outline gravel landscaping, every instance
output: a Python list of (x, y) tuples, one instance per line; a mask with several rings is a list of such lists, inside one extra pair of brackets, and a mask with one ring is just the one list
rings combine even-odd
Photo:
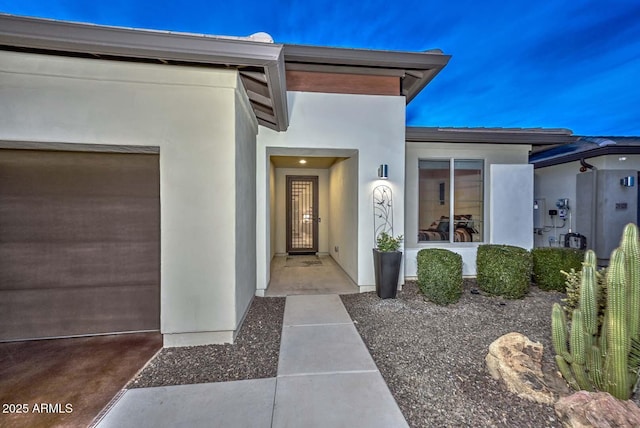
[(162, 349), (159, 353), (126, 388), (134, 388), (229, 381), (276, 377), (285, 302), (285, 298), (265, 298), (255, 297), (248, 312), (245, 320), (234, 344), (200, 346)]
[(407, 283), (396, 299), (379, 299), (375, 293), (340, 296), (409, 424), (413, 427), (560, 427), (553, 408), (521, 399), (507, 391), (501, 383), (492, 379), (485, 368), (485, 358), (490, 344), (499, 337), (510, 332), (519, 332), (544, 345), (543, 367), (554, 367), (550, 325), (551, 306), (565, 295), (557, 292), (544, 292), (533, 286), (527, 297), (521, 300), (508, 300), (471, 293), (475, 288), (475, 280), (465, 280), (465, 292), (457, 304), (441, 307), (425, 300), (414, 283)]
[[(352, 294), (340, 296), (410, 426), (416, 427), (560, 427), (552, 406), (537, 404), (517, 397), (506, 390), (500, 382), (492, 379), (485, 368), (485, 359), (490, 343), (508, 332), (519, 332), (544, 345), (543, 369), (556, 371), (551, 342), (550, 320), (551, 306), (565, 296), (557, 292), (545, 292), (532, 285), (528, 295), (519, 301), (486, 296), (478, 292), (474, 279), (466, 279), (463, 296), (458, 303), (447, 306), (438, 306), (424, 299), (414, 282), (407, 283), (396, 299), (379, 299), (375, 293)], [(235, 344), (163, 349), (127, 387), (134, 388), (276, 377), (285, 302), (285, 298), (261, 298), (255, 297)]]

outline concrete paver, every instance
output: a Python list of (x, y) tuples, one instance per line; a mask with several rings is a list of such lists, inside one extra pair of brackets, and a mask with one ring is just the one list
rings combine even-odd
[(325, 324), (352, 324), (352, 320), (341, 301), (340, 297), (335, 293), (330, 295), (295, 295), (287, 297), (283, 322), (283, 326)]
[(97, 426), (101, 428), (154, 427), (210, 427), (267, 428), (271, 427), (276, 378), (226, 382), (133, 389), (128, 390)]
[(295, 376), (279, 377), (273, 423), (273, 428), (319, 428), (336, 427), (355, 428), (359, 427), (376, 428), (407, 427), (404, 418), (379, 372), (341, 373), (325, 375)]
[(322, 325), (284, 327), (281, 342), (278, 376), (283, 376), (297, 374), (312, 374), (357, 371), (376, 371), (377, 367), (361, 339), (353, 324), (330, 324)]

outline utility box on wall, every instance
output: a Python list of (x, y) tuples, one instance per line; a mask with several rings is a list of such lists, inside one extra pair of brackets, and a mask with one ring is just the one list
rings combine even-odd
[(627, 177), (637, 177), (638, 173), (636, 170), (593, 170), (588, 172), (577, 174), (576, 179), (576, 231), (587, 237), (587, 246), (596, 252), (599, 262), (607, 264), (611, 253), (619, 244), (624, 226), (629, 223), (638, 221), (638, 190), (635, 183), (630, 187)]
[(533, 224), (534, 230), (539, 229), (544, 229), (544, 222), (546, 211), (546, 203), (544, 198), (539, 198), (534, 200), (533, 209)]

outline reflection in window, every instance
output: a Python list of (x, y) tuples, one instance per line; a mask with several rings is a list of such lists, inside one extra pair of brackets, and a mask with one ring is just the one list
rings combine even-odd
[[(471, 242), (483, 242), (483, 215), (484, 211), (483, 196), (483, 160), (450, 160), (419, 160), (419, 222), (418, 241)], [(453, 222), (449, 221), (453, 217)]]

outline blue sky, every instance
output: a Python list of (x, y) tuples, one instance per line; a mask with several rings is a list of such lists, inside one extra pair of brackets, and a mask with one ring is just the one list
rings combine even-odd
[(212, 34), (245, 36), (259, 31), (269, 32), (276, 42), (344, 47), (417, 51), (438, 48), (453, 56), (448, 65), (407, 108), (407, 123), (412, 126), (499, 127), (559, 127), (572, 129), (578, 135), (603, 136), (640, 135), (640, 0), (504, 1), (408, 1), (393, 4), (387, 0), (351, 1), (274, 1), (156, 0), (152, 1), (112, 0), (105, 2), (82, 0), (0, 0), (0, 12), (99, 24)]

